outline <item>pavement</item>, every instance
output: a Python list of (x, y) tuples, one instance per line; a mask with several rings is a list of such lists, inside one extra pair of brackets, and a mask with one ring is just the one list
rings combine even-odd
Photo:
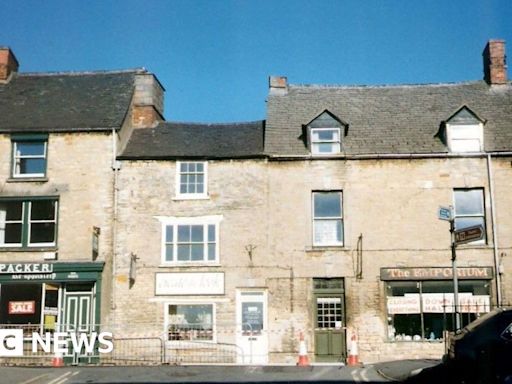
[(398, 382), (404, 381), (417, 375), (424, 371), (432, 369), (440, 364), (441, 360), (425, 359), (412, 359), (408, 360), (401, 360), (385, 362), (373, 364), (376, 371), (386, 380)]

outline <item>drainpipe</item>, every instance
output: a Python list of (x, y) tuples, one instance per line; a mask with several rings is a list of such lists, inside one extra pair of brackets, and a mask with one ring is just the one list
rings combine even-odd
[(490, 152), (487, 155), (487, 168), (489, 185), (489, 189), (491, 204), (492, 229), (493, 235), (493, 243), (494, 259), (496, 279), (496, 296), (497, 306), (501, 306), (502, 302), (501, 280), (498, 251), (498, 237), (496, 219), (495, 197), (494, 194), (494, 179), (492, 171), (491, 156)]
[(116, 306), (116, 284), (115, 275), (116, 277), (117, 243), (117, 227), (118, 183), (118, 177), (119, 167), (118, 163), (116, 159), (117, 153), (117, 146), (116, 133), (115, 129), (112, 129), (112, 168), (114, 172), (113, 191), (113, 213), (112, 236), (112, 282), (111, 302), (110, 304), (111, 310), (115, 310)]

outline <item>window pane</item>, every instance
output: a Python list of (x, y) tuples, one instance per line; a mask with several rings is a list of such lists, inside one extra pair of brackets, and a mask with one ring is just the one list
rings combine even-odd
[(173, 252), (173, 244), (166, 244), (165, 248), (166, 252), (165, 260), (168, 261), (173, 261), (174, 257)]
[(2, 222), (0, 222), (0, 244), (21, 244), (22, 238), (22, 224), (5, 224), (5, 228)]
[(187, 172), (188, 170), (188, 163), (181, 163), (180, 166), (180, 172)]
[(46, 167), (46, 160), (42, 158), (30, 158), (26, 159), (20, 159), (19, 162), (20, 165), (19, 170), (19, 174), (44, 174)]
[(31, 220), (55, 220), (55, 207), (56, 201), (48, 200), (41, 200), (39, 201), (34, 201), (30, 202), (31, 210), (30, 216)]
[(195, 261), (199, 261), (204, 259), (204, 246), (201, 244), (195, 244), (191, 245), (191, 260)]
[(483, 191), (479, 189), (475, 189), (471, 190), (458, 190), (454, 191), (455, 201), (455, 215), (474, 215), (483, 214)]
[(335, 132), (334, 130), (319, 130), (317, 136), (320, 141), (331, 141), (336, 139)]
[(210, 242), (214, 242), (215, 240), (215, 225), (208, 225), (208, 241)]
[(341, 194), (337, 192), (332, 192), (322, 193), (318, 192), (314, 194), (314, 217), (341, 217)]
[(178, 244), (178, 261), (189, 261), (190, 259), (190, 245), (188, 245)]
[(317, 149), (317, 153), (330, 153), (337, 152), (336, 149), (336, 145), (333, 143), (318, 143), (320, 144), (315, 144)]
[(259, 302), (242, 302), (242, 326), (244, 331), (250, 331), (258, 333), (263, 329), (264, 322), (263, 321), (263, 303)]
[(204, 237), (203, 234), (204, 227), (201, 225), (193, 225), (192, 227), (191, 225), (192, 241), (193, 242), (203, 242)]
[(16, 142), (16, 148), (18, 157), (19, 156), (44, 156), (45, 152), (44, 147), (45, 149), (45, 142)]
[(201, 172), (201, 174), (204, 170), (204, 166), (203, 163), (197, 163), (197, 172)]
[(188, 163), (188, 172), (196, 172), (196, 163)]
[(204, 191), (204, 185), (201, 183), (196, 185), (196, 191), (194, 192), (199, 193), (203, 193)]
[(30, 227), (30, 244), (43, 243), (53, 243), (55, 240), (55, 224), (51, 223), (33, 223)]
[(485, 230), (484, 217), (460, 217), (455, 219), (455, 228), (456, 230), (474, 226), (478, 225), (482, 225), (484, 228), (484, 232)]
[(178, 242), (189, 242), (190, 240), (190, 226), (188, 225), (179, 225), (178, 228)]
[(215, 256), (216, 250), (216, 245), (214, 244), (208, 244), (208, 259), (209, 261), (213, 261), (217, 258)]
[(22, 201), (11, 201), (9, 202), (0, 202), (0, 223), (5, 220), (6, 221), (22, 221)]
[(166, 236), (165, 241), (169, 243), (173, 242), (173, 229), (174, 229), (172, 225), (168, 225), (167, 227), (166, 225)]
[(314, 242), (317, 244), (338, 244), (342, 242), (341, 228), (342, 230), (341, 220), (315, 220), (314, 225)]

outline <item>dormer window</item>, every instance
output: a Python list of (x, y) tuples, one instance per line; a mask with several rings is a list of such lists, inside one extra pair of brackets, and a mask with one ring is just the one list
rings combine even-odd
[(468, 108), (464, 106), (460, 109), (446, 121), (447, 142), (450, 152), (460, 153), (469, 152), (482, 152), (484, 149), (483, 134), (483, 128), (484, 120), (481, 119)]
[(342, 149), (342, 139), (348, 126), (328, 111), (326, 110), (304, 127), (308, 130), (309, 143), (309, 147), (312, 155), (324, 155), (339, 154)]
[(340, 140), (340, 128), (311, 128), (311, 150), (312, 154), (322, 155), (323, 154), (333, 154), (340, 153), (341, 149)]

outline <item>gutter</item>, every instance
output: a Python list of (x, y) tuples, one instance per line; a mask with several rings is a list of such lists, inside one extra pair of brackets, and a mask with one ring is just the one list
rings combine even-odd
[(512, 156), (512, 152), (484, 152), (466, 153), (462, 154), (458, 153), (454, 154), (454, 153), (439, 152), (437, 153), (425, 153), (421, 154), (417, 153), (399, 153), (377, 154), (349, 155), (323, 156), (297, 155), (268, 155), (269, 161), (288, 161), (321, 160), (368, 160), (391, 159), (420, 159), (443, 158), (483, 158), (490, 155), (495, 157), (508, 156)]
[(116, 283), (117, 253), (117, 232), (118, 210), (118, 180), (119, 166), (118, 162), (116, 158), (117, 154), (117, 149), (116, 130), (112, 128), (112, 163), (111, 165), (114, 172), (113, 189), (113, 212), (112, 235), (112, 288), (111, 301), (110, 306), (111, 310), (116, 310)]

